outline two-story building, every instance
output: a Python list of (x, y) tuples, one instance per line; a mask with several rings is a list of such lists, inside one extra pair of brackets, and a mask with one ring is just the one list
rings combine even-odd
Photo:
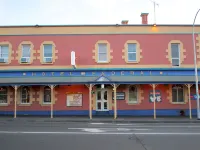
[[(194, 69), (194, 60), (192, 40), (192, 25), (158, 25), (154, 26), (148, 23), (148, 13), (141, 13), (142, 24), (136, 25), (129, 25), (127, 21), (122, 21), (122, 24), (108, 25), (60, 25), (42, 26), (38, 25), (34, 26), (0, 26), (0, 115), (12, 115), (16, 117), (19, 115), (45, 115), (49, 116), (72, 115), (87, 115), (91, 118), (98, 115), (112, 115), (115, 119), (119, 116), (155, 116), (179, 116), (180, 114), (189, 116), (196, 115), (196, 103)], [(197, 48), (197, 58), (198, 67), (200, 67), (200, 25), (195, 26), (195, 41)]]

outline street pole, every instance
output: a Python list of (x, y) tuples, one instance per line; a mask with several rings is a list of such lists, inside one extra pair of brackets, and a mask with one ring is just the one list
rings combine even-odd
[(195, 38), (194, 29), (196, 18), (200, 10), (200, 9), (199, 9), (196, 14), (194, 20), (193, 25), (193, 29), (192, 33), (193, 37), (192, 36), (193, 43), (194, 57), (194, 61), (195, 73), (195, 77), (196, 89), (197, 103), (197, 119), (200, 119), (200, 115), (199, 104), (199, 93), (198, 82), (198, 78), (197, 63), (196, 49)]

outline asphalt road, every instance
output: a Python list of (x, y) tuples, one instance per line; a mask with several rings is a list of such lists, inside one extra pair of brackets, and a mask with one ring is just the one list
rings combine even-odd
[(118, 150), (179, 150), (200, 149), (200, 124), (196, 123), (166, 124), (161, 123), (143, 124), (138, 123), (134, 124), (101, 123), (80, 123), (58, 122), (32, 122), (23, 120), (9, 121), (4, 121), (0, 120), (0, 150), (5, 150), (73, 150)]

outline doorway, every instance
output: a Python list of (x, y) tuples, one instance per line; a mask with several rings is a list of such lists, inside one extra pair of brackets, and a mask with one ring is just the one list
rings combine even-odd
[(108, 90), (106, 89), (99, 89), (98, 91), (97, 89), (96, 96), (96, 111), (108, 111), (109, 110), (108, 107)]

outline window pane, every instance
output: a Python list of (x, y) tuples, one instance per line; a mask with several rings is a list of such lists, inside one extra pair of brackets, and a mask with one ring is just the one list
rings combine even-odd
[(137, 88), (133, 86), (129, 88), (129, 102), (137, 103)]
[(128, 53), (128, 61), (136, 61), (136, 53)]
[(0, 103), (7, 103), (7, 88), (5, 87), (0, 87)]
[(107, 61), (107, 54), (99, 54), (99, 61)]
[(44, 57), (52, 57), (52, 48), (53, 48), (51, 44), (45, 44), (44, 47)]
[(172, 102), (177, 102), (177, 89), (172, 89)]
[(107, 53), (107, 44), (106, 44), (100, 43), (102, 44), (98, 44), (98, 53)]
[(104, 102), (104, 109), (107, 109), (107, 102)]
[(44, 90), (44, 103), (50, 103), (51, 101), (51, 89), (49, 87), (45, 87)]
[(22, 57), (30, 57), (31, 46), (28, 44), (23, 44), (22, 47)]
[(184, 96), (183, 87), (182, 89), (178, 89), (178, 102), (184, 102)]
[(4, 46), (0, 46), (0, 57), (3, 58), (8, 58), (9, 50), (8, 46), (6, 45), (2, 45)]
[(128, 52), (136, 52), (136, 44), (132, 44), (134, 43), (130, 44), (129, 42), (128, 47)]
[(172, 66), (179, 66), (179, 59), (172, 59)]
[(107, 91), (105, 91), (104, 94), (104, 100), (107, 100)]
[(21, 91), (21, 102), (24, 103), (29, 103), (30, 101), (30, 92), (28, 87), (23, 87)]
[(172, 58), (179, 58), (179, 44), (171, 44), (171, 52)]

